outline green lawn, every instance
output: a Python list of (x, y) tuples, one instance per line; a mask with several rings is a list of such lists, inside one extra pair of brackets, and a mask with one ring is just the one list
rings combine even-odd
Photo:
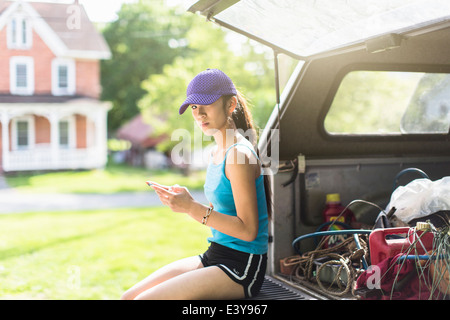
[(0, 215), (0, 299), (118, 299), (125, 290), (161, 266), (177, 259), (198, 254), (204, 251), (208, 245), (206, 239), (210, 230), (183, 214), (177, 214), (164, 207), (140, 209), (126, 209), (49, 213), (33, 213)]
[(51, 193), (55, 192), (70, 193), (108, 193), (123, 192), (144, 191), (149, 188), (145, 183), (146, 180), (152, 180), (162, 184), (169, 185), (177, 184), (188, 187), (189, 190), (199, 190), (203, 188), (205, 171), (193, 172), (188, 176), (184, 176), (179, 172), (172, 170), (151, 170), (123, 165), (112, 164), (108, 164), (105, 169), (101, 170), (72, 171), (41, 173), (20, 173), (6, 177), (7, 183), (12, 187), (21, 192), (32, 192)]

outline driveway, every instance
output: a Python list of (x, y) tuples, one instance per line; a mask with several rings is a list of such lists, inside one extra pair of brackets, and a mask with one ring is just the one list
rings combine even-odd
[[(162, 205), (155, 193), (151, 191), (147, 192), (115, 193), (117, 194), (58, 194), (20, 193), (11, 188), (0, 189), (0, 214), (31, 212), (40, 212), (78, 210), (103, 209), (131, 207), (148, 207)], [(191, 192), (194, 199), (202, 203), (208, 203), (202, 191)]]

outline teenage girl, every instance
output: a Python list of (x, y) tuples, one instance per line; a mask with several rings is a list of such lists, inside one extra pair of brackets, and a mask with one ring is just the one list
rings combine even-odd
[(255, 296), (259, 292), (263, 282), (267, 263), (269, 203), (270, 199), (267, 176), (263, 174), (261, 164), (254, 147), (242, 134), (253, 128), (252, 119), (244, 99), (237, 91), (231, 79), (219, 69), (207, 69), (196, 76), (188, 86), (186, 99), (178, 111), (181, 115), (189, 107), (195, 122), (200, 126), (205, 135), (213, 136), (216, 144), (208, 166), (204, 190), (210, 205), (206, 206), (195, 201), (187, 189), (176, 185), (171, 187), (162, 186), (156, 183), (151, 185), (158, 195), (163, 204), (168, 206), (172, 211), (184, 213), (201, 223), (210, 227), (213, 235), (208, 239), (210, 246), (205, 253), (174, 262), (161, 268), (125, 292), (121, 299), (237, 299)]

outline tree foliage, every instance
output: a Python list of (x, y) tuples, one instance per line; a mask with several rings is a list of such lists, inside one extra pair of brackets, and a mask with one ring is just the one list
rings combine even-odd
[[(171, 64), (165, 65), (161, 73), (152, 75), (144, 82), (142, 87), (148, 93), (140, 100), (139, 105), (147, 121), (156, 127), (157, 134), (171, 132), (179, 127), (190, 131), (193, 137), (195, 126), (189, 109), (182, 115), (177, 114), (179, 107), (186, 97), (186, 87), (195, 75), (208, 68), (218, 68), (225, 72), (233, 81), (238, 89), (249, 100), (256, 126), (263, 127), (269, 116), (275, 104), (275, 95), (273, 81), (273, 71), (271, 67), (271, 56), (267, 57), (267, 52), (257, 53), (249, 42), (231, 45), (226, 40), (227, 32), (212, 24), (201, 19), (197, 19), (192, 22), (191, 28), (186, 35), (189, 50), (187, 55), (177, 57)], [(168, 141), (160, 145), (160, 149), (168, 149), (176, 143), (176, 141)]]
[[(113, 107), (108, 116), (108, 127), (111, 133), (141, 111), (144, 116), (144, 120), (156, 128), (154, 135), (171, 134), (176, 128), (194, 129), (194, 124), (189, 111), (180, 116), (177, 110), (185, 98), (187, 85), (196, 74), (208, 68), (219, 68), (230, 76), (238, 88), (249, 100), (255, 124), (262, 129), (275, 105), (276, 96), (274, 83), (273, 56), (271, 51), (253, 43), (244, 37), (238, 42), (229, 41), (230, 34), (236, 34), (223, 29), (201, 17), (188, 13), (180, 8), (167, 6), (164, 0), (142, 1), (123, 5), (118, 15), (118, 20), (107, 26), (104, 31), (104, 35), (111, 49), (113, 56), (111, 60), (102, 62), (102, 72), (103, 100), (113, 101)], [(168, 151), (172, 145), (168, 142), (159, 146), (162, 151)]]
[(101, 75), (103, 91), (101, 99), (111, 101), (113, 106), (108, 115), (108, 122), (109, 130), (115, 130), (128, 119), (130, 119), (138, 113), (137, 102), (145, 94), (145, 90), (141, 86), (141, 82), (149, 77), (149, 75), (161, 72), (163, 66), (172, 62), (174, 58), (186, 53), (185, 48), (171, 46), (170, 44), (181, 42), (189, 28), (192, 17), (186, 16), (180, 17), (181, 13), (174, 8), (165, 6), (163, 0), (141, 1), (136, 3), (124, 4), (118, 14), (118, 19), (105, 27), (103, 34), (112, 52), (112, 59), (102, 62), (102, 71)]

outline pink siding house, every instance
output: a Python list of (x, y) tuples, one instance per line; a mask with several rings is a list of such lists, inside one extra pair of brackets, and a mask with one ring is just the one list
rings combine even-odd
[(106, 133), (106, 119), (110, 104), (99, 100), (101, 91), (100, 78), (100, 60), (109, 59), (111, 55), (108, 45), (89, 20), (82, 6), (76, 4), (63, 4), (0, 0), (0, 172), (32, 170), (86, 169), (104, 167), (107, 158)]

